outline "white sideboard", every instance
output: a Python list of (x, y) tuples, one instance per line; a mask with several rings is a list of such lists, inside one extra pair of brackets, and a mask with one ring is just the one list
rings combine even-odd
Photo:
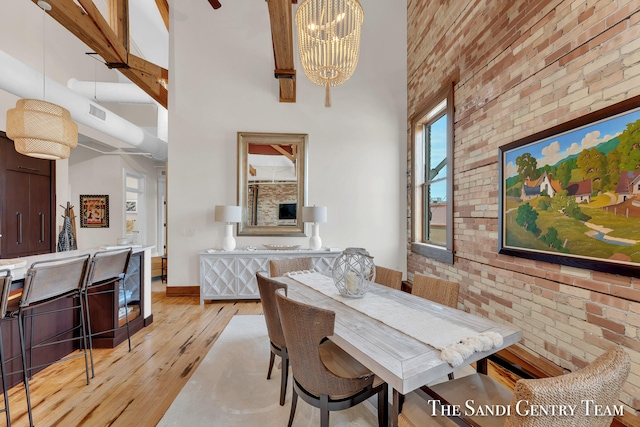
[(269, 272), (269, 260), (276, 259), (307, 257), (311, 257), (314, 270), (321, 272), (329, 272), (336, 257), (342, 253), (338, 250), (333, 251), (325, 250), (257, 250), (253, 251), (239, 250), (232, 251), (208, 251), (200, 253), (200, 303), (203, 304), (205, 300), (240, 299), (260, 299), (256, 277), (257, 271)]

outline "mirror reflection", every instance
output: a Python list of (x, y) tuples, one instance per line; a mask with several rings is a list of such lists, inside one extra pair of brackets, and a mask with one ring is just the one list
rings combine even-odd
[(304, 236), (304, 224), (301, 217), (302, 209), (306, 201), (305, 183), (307, 134), (287, 134), (239, 132), (238, 137), (238, 176), (239, 203), (242, 208), (243, 218), (238, 230), (238, 235), (252, 235), (275, 236), (283, 235)]

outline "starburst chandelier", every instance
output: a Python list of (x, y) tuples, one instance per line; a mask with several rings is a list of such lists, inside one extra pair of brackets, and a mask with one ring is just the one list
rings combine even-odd
[(298, 35), (298, 47), (301, 63), (305, 74), (310, 81), (325, 88), (325, 106), (330, 108), (330, 87), (339, 85), (345, 82), (352, 76), (358, 61), (361, 29), (364, 18), (363, 10), (358, 0), (306, 0), (297, 8), (295, 17)]

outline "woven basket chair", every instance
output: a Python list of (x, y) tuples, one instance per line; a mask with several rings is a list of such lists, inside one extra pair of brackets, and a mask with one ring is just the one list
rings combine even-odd
[[(621, 389), (630, 371), (630, 357), (618, 346), (609, 350), (583, 369), (561, 376), (537, 379), (522, 379), (517, 382), (513, 393), (492, 379), (482, 374), (476, 374), (439, 384), (431, 387), (427, 394), (443, 396), (450, 404), (464, 404), (467, 399), (474, 398), (475, 406), (497, 404), (510, 406), (511, 415), (507, 417), (475, 417), (470, 421), (481, 427), (498, 425), (508, 427), (610, 427), (613, 416), (601, 416), (587, 415), (584, 400), (591, 400), (595, 404), (610, 407), (619, 405), (618, 398)], [(446, 422), (454, 422), (442, 416), (430, 417), (431, 408), (422, 398), (405, 401), (403, 412), (399, 417), (399, 427), (419, 427), (437, 420), (442, 426)], [(530, 405), (546, 406), (553, 405), (576, 405), (573, 416), (520, 416), (515, 408), (519, 401), (519, 413), (527, 411)]]
[(270, 277), (278, 277), (283, 276), (287, 273), (295, 271), (310, 270), (313, 268), (312, 263), (312, 259), (309, 257), (305, 257), (301, 258), (291, 258), (275, 260), (269, 260), (270, 272)]
[(382, 285), (395, 289), (400, 290), (402, 283), (402, 272), (384, 267), (376, 266), (375, 271), (376, 271), (375, 282)]
[(279, 289), (286, 289), (286, 285), (270, 279), (258, 271), (256, 277), (270, 343), (270, 358), (267, 376), (267, 379), (270, 379), (276, 355), (280, 357), (282, 362), (281, 375), (280, 405), (284, 406), (288, 378), (289, 364), (289, 358), (283, 334), (279, 315), (275, 298), (275, 292)]
[(617, 404), (620, 391), (628, 376), (630, 369), (630, 356), (621, 348), (616, 346), (606, 352), (589, 365), (582, 369), (562, 376), (529, 380), (525, 379), (519, 380), (516, 384), (511, 402), (512, 407), (516, 402), (525, 400), (534, 405), (547, 405), (558, 404), (577, 405), (574, 417), (545, 416), (533, 417), (520, 416), (516, 413), (507, 419), (504, 427), (560, 427), (569, 426), (592, 427), (609, 427), (614, 416), (594, 416), (593, 412), (588, 415), (583, 400), (591, 400), (596, 404), (611, 407)]
[(329, 412), (347, 409), (363, 402), (374, 395), (378, 395), (378, 419), (380, 427), (386, 427), (388, 420), (388, 388), (386, 383), (382, 381), (364, 366), (326, 338), (334, 334), (335, 312), (297, 302), (284, 296), (282, 291), (277, 291), (276, 296), (283, 331), (291, 361), (293, 377), (293, 393), (288, 427), (292, 427), (298, 396), (311, 405), (320, 409), (321, 427), (329, 427)]
[(412, 294), (419, 296), (449, 307), (457, 308), (458, 297), (459, 293), (459, 283), (452, 282), (436, 278), (430, 277), (416, 273), (414, 276), (412, 287)]

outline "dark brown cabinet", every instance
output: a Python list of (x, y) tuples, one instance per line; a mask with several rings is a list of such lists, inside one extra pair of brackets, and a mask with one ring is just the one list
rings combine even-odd
[(55, 252), (55, 161), (34, 158), (22, 155), (16, 152), (12, 141), (6, 137), (4, 133), (0, 133), (0, 232), (1, 236), (0, 253), (0, 258), (9, 258)]

